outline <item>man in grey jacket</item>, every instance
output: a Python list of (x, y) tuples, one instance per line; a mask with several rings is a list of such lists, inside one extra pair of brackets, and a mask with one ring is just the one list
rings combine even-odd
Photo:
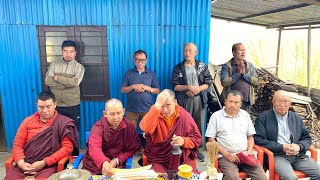
[(46, 74), (45, 84), (50, 87), (51, 92), (54, 94), (57, 100), (57, 106), (56, 110), (61, 114), (66, 116), (74, 120), (78, 130), (79, 130), (80, 101), (80, 90), (79, 85), (83, 78), (85, 69), (83, 65), (77, 62), (75, 59), (77, 53), (76, 48), (76, 42), (69, 40), (65, 40), (62, 45), (62, 54), (63, 58), (55, 61), (51, 63)]
[(297, 179), (297, 178), (293, 170), (298, 170), (306, 174), (312, 180), (320, 179), (320, 166), (311, 158), (305, 154), (311, 144), (311, 138), (301, 118), (294, 112), (288, 110), (291, 105), (291, 98), (286, 91), (280, 90), (275, 93), (272, 101), (273, 105), (272, 109), (265, 111), (258, 115), (255, 124), (256, 133), (254, 136), (255, 143), (260, 146), (267, 148), (275, 154), (274, 159), (275, 171), (280, 175), (281, 179)]

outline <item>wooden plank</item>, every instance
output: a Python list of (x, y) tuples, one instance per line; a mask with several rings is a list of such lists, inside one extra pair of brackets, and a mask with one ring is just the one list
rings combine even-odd
[(292, 102), (297, 103), (304, 104), (308, 104), (312, 102), (311, 98), (307, 96), (299, 95), (298, 93), (292, 92), (287, 92), (290, 97), (291, 97), (292, 101)]

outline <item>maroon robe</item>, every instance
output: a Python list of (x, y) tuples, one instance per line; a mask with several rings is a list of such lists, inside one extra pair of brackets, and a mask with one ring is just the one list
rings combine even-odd
[[(73, 141), (74, 149), (72, 155), (79, 155), (78, 136), (78, 132), (73, 120), (65, 116), (58, 114), (57, 116), (49, 128), (46, 129), (37, 134), (28, 141), (26, 143), (24, 147), (25, 162), (32, 164), (34, 162), (42, 160), (46, 157), (51, 155), (57, 151), (61, 148), (61, 142), (64, 137), (67, 136)], [(5, 180), (13, 180), (22, 179), (26, 176), (20, 168), (16, 165), (10, 169), (5, 178)], [(47, 167), (38, 172), (33, 176), (37, 179), (45, 179), (57, 172), (57, 164)]]
[[(193, 171), (197, 171), (195, 165), (193, 162), (198, 155), (198, 149), (200, 145), (201, 141), (201, 135), (195, 122), (187, 111), (180, 107), (180, 116), (175, 120), (170, 132), (164, 140), (164, 141), (157, 143), (152, 142), (151, 134), (146, 134), (146, 141), (145, 154), (147, 158), (152, 164), (152, 168), (157, 172), (164, 172), (168, 170), (175, 170), (171, 168), (176, 167), (176, 164), (187, 164), (193, 167)], [(170, 143), (174, 134), (177, 136), (188, 137), (192, 139), (195, 144), (195, 148), (191, 149), (180, 147), (182, 151), (179, 162), (175, 162), (178, 160), (172, 156), (172, 151), (173, 147)]]
[[(95, 123), (91, 130), (89, 139), (87, 145), (88, 149), (83, 159), (83, 168), (91, 172), (91, 174), (102, 174), (101, 170), (103, 162), (112, 160), (114, 158), (118, 158), (120, 163), (118, 168), (125, 168), (125, 164), (127, 160), (130, 156), (133, 156), (136, 151), (140, 149), (140, 140), (135, 128), (133, 124), (128, 120), (124, 118), (117, 129), (113, 130), (110, 126), (107, 119), (103, 116), (100, 120)], [(91, 147), (90, 144), (96, 144), (96, 143), (100, 144), (101, 142), (96, 141), (94, 137), (98, 137), (102, 138), (102, 143), (100, 149), (95, 146), (96, 147)], [(94, 155), (93, 158), (89, 152), (90, 148), (96, 148), (98, 149), (91, 149)]]

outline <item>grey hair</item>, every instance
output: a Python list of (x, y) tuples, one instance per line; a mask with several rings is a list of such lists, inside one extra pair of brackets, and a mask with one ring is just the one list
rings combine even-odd
[(184, 46), (184, 48), (188, 45), (193, 45), (195, 50), (196, 52), (197, 50), (198, 52), (197, 47), (194, 43), (190, 42), (188, 43)]
[(230, 94), (234, 96), (238, 96), (238, 94), (241, 98), (241, 102), (243, 100), (243, 96), (241, 92), (236, 90), (231, 90), (227, 92), (226, 98), (226, 100), (229, 94)]
[(173, 91), (169, 89), (165, 89), (163, 90), (159, 93), (167, 92), (171, 98), (175, 99), (175, 95), (174, 91)]
[(105, 104), (105, 111), (107, 111), (107, 107), (110, 105), (121, 105), (122, 109), (123, 107), (123, 105), (121, 101), (115, 98), (111, 98), (113, 99), (109, 99)]

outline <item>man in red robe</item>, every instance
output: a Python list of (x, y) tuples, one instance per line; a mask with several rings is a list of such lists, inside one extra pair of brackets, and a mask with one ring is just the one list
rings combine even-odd
[(125, 168), (125, 164), (127, 160), (130, 156), (134, 155), (136, 151), (140, 149), (140, 141), (134, 125), (127, 119), (123, 117), (125, 111), (121, 102), (117, 99), (111, 99), (106, 102), (105, 106), (105, 110), (103, 113), (104, 116), (98, 121), (94, 125), (91, 130), (89, 139), (87, 145), (88, 149), (83, 159), (83, 168), (91, 172), (91, 174), (97, 174), (110, 175), (114, 174), (113, 168), (117, 167), (121, 168)]
[[(150, 109), (148, 113), (144, 117), (140, 123), (140, 127), (146, 134), (146, 141), (145, 154), (147, 157), (148, 161), (152, 163), (152, 168), (157, 172), (165, 172), (168, 170), (172, 170), (176, 168), (176, 164), (180, 165), (185, 164), (192, 166), (194, 171), (196, 170), (195, 163), (198, 153), (198, 149), (201, 142), (201, 135), (197, 126), (191, 115), (183, 108), (179, 106), (175, 98), (175, 93), (171, 90), (165, 88), (158, 96), (155, 104)], [(181, 148), (182, 152), (180, 159), (173, 158), (172, 151), (174, 146), (178, 146)]]
[(38, 112), (28, 117), (23, 121), (18, 130), (14, 141), (12, 153), (16, 165), (10, 168), (4, 180), (13, 180), (23, 179), (27, 176), (31, 175), (38, 179), (46, 179), (53, 174), (57, 172), (57, 164), (61, 159), (70, 155), (78, 155), (79, 150), (78, 147), (78, 133), (74, 121), (67, 117), (59, 114), (55, 109), (57, 104), (54, 95), (50, 92), (42, 92), (38, 94), (36, 102), (37, 102)]

